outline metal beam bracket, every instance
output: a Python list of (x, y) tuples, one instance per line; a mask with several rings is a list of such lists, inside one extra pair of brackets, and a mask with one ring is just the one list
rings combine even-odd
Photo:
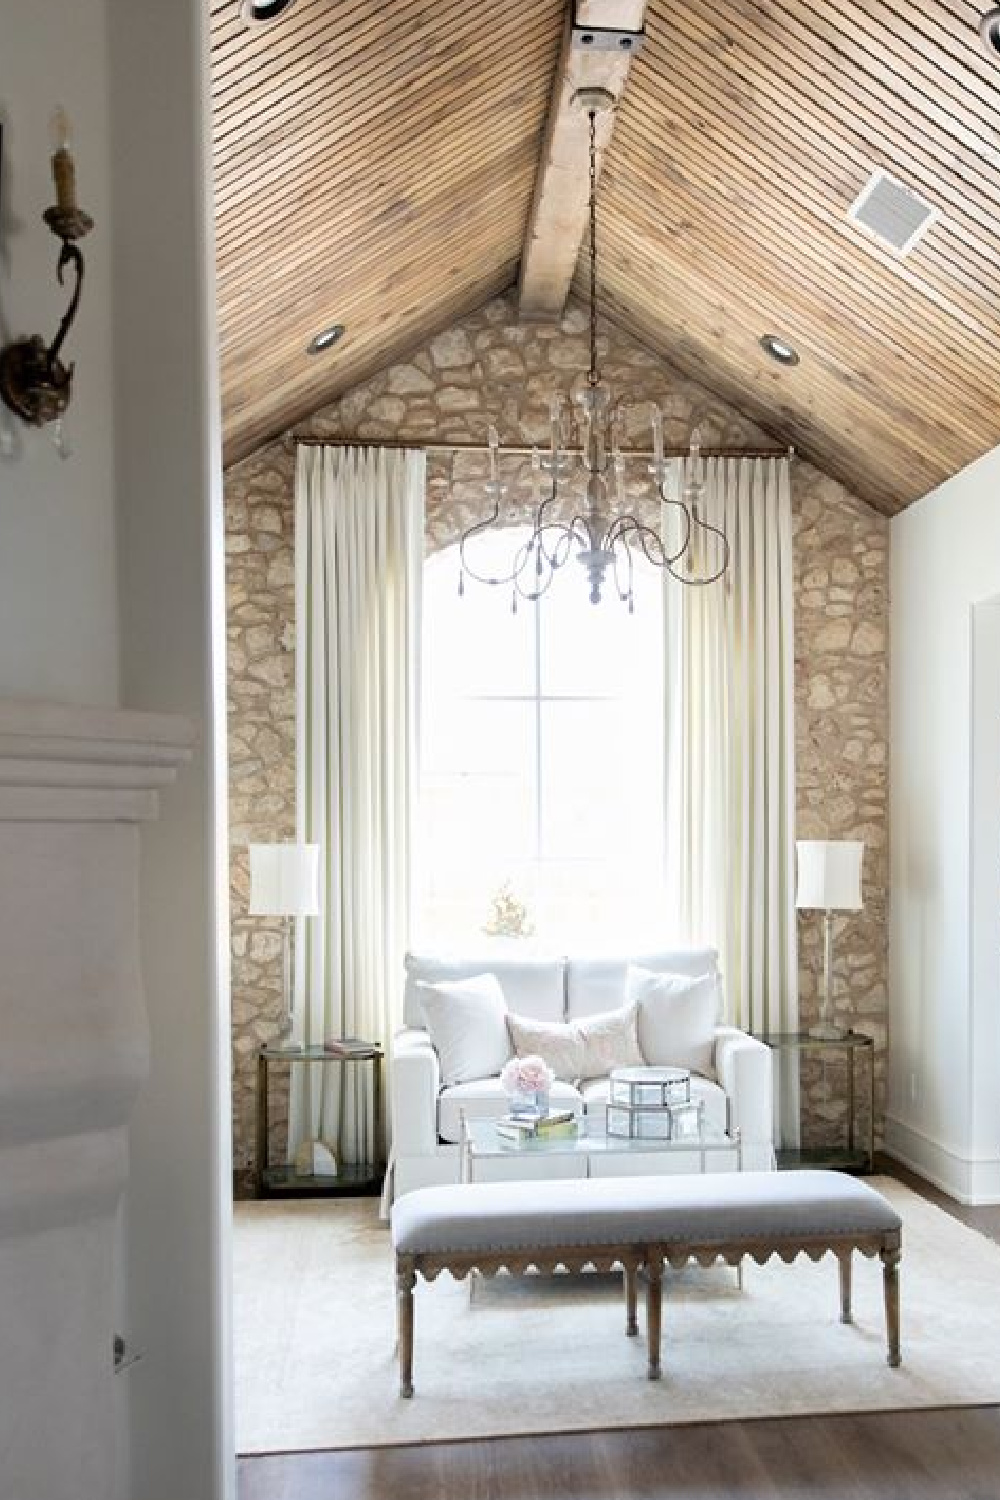
[(610, 28), (600, 28), (581, 25), (574, 20), (571, 36), (571, 46), (574, 51), (605, 52), (633, 55), (640, 50), (645, 37), (645, 30), (633, 31)]

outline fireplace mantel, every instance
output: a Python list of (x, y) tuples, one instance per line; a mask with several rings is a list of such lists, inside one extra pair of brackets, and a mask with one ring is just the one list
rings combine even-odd
[(42, 702), (0, 699), (0, 821), (145, 821), (158, 816), (158, 790), (174, 781), (178, 768), (190, 760), (198, 737), (194, 722), (177, 716)]

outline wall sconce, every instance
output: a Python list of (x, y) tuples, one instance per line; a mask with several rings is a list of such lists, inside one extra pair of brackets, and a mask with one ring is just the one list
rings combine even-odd
[(70, 149), (70, 128), (65, 112), (58, 110), (52, 119), (55, 148), (51, 161), (57, 203), (45, 211), (42, 218), (62, 244), (55, 271), (61, 285), (68, 267), (76, 278), (69, 305), (49, 346), (39, 334), (18, 339), (0, 350), (0, 397), (26, 424), (41, 426), (60, 419), (70, 401), (74, 365), (65, 365), (58, 356), (78, 311), (84, 275), (84, 260), (77, 243), (93, 228), (93, 220), (76, 203), (75, 168)]

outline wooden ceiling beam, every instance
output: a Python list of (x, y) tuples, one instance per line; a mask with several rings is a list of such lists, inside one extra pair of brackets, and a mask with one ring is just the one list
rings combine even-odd
[[(581, 28), (592, 28), (597, 37), (602, 33), (641, 33), (647, 0), (575, 0), (571, 0), (525, 237), (519, 283), (519, 309), (521, 318), (550, 320), (561, 315), (587, 228), (589, 176), (589, 130), (587, 114), (573, 98), (581, 90), (602, 89), (617, 103), (626, 82), (633, 51), (581, 44)], [(595, 118), (598, 173), (614, 127), (614, 105)]]

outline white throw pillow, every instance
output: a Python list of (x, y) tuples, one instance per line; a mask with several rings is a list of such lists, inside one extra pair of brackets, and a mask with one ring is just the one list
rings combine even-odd
[(495, 975), (486, 973), (465, 979), (433, 983), (419, 982), (417, 986), (429, 1035), (440, 1060), (442, 1086), (497, 1076), (512, 1055), (507, 1023), (507, 1009), (501, 987)]
[(630, 1001), (638, 1006), (638, 1040), (645, 1062), (651, 1065), (681, 1067), (712, 1078), (718, 998), (715, 975), (696, 977), (673, 974), (660, 974), (630, 965), (627, 978), (627, 994)]
[(632, 1003), (619, 1009), (569, 1023), (544, 1023), (510, 1013), (508, 1023), (516, 1054), (520, 1056), (540, 1055), (559, 1079), (571, 1083), (584, 1079), (606, 1076), (612, 1067), (640, 1065), (644, 1062), (637, 1035), (637, 1007)]

